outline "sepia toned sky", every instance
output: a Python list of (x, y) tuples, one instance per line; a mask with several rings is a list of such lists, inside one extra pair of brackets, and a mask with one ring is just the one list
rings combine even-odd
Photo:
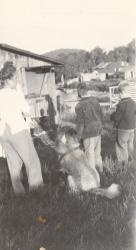
[(71, 48), (84, 49), (90, 51), (97, 45), (108, 51), (109, 50), (120, 45), (125, 45), (136, 37), (136, 4), (135, 0), (60, 0), (0, 0), (0, 43), (4, 43), (41, 54), (53, 50), (63, 48)]

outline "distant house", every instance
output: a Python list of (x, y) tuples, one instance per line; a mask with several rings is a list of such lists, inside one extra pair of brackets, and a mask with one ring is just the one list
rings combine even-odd
[(119, 78), (130, 80), (135, 78), (136, 76), (135, 66), (133, 65), (129, 65), (125, 67), (120, 67), (118, 70), (118, 74)]
[(44, 113), (50, 117), (52, 117), (52, 113), (57, 114), (56, 90), (55, 77), (54, 68), (57, 67), (63, 66), (61, 63), (45, 56), (40, 55), (24, 50), (20, 49), (4, 44), (0, 44), (0, 67), (7, 61), (13, 61), (13, 62), (17, 69), (17, 75), (20, 89), (22, 90), (31, 107), (31, 116), (34, 117), (40, 116), (40, 109), (44, 109)]
[(120, 61), (116, 62), (111, 62), (101, 63), (95, 67), (93, 72), (96, 72), (97, 70), (97, 79), (99, 74), (99, 79), (102, 80), (115, 78), (128, 79), (134, 79), (135, 77), (135, 69), (134, 65), (131, 65), (129, 64), (125, 61)]
[(79, 77), (79, 81), (88, 83), (92, 80), (97, 79), (102, 81), (105, 80), (105, 74), (102, 73), (102, 74), (96, 70), (95, 70), (91, 73), (80, 73)]
[[(88, 81), (92, 80), (92, 73), (80, 73), (79, 77), (79, 81), (82, 82), (90, 82)], [(95, 75), (95, 72), (94, 73)]]

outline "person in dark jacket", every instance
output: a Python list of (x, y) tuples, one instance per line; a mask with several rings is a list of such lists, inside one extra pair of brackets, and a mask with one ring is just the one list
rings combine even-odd
[(77, 90), (78, 92), (78, 96), (81, 98), (79, 102), (76, 106), (75, 108), (77, 129), (78, 139), (83, 141), (84, 150), (87, 158), (89, 161), (92, 168), (98, 167), (99, 171), (103, 171), (102, 161), (101, 152), (101, 141), (102, 121), (102, 114), (100, 105), (97, 100), (97, 99), (91, 96), (88, 96), (88, 92), (87, 87), (85, 83), (80, 83), (78, 86)]
[(120, 163), (124, 163), (127, 164), (129, 160), (133, 160), (134, 142), (134, 136), (135, 122), (136, 106), (136, 102), (131, 99), (130, 94), (129, 86), (128, 82), (124, 81), (119, 84), (119, 92), (121, 100), (119, 102), (117, 106), (116, 112), (114, 112), (111, 116), (111, 120), (114, 121), (117, 130), (115, 147), (116, 151), (117, 158)]

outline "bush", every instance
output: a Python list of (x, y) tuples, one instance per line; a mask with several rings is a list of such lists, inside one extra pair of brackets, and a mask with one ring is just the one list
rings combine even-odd
[[(88, 90), (92, 90), (106, 92), (104, 91), (108, 92), (109, 91), (109, 87), (111, 86), (115, 86), (119, 84), (119, 80), (112, 79), (110, 80), (106, 80), (102, 82), (103, 81), (97, 80), (93, 80), (89, 82), (86, 82), (86, 83)], [(67, 85), (67, 89), (77, 89), (77, 87), (79, 83), (80, 82), (74, 82), (68, 86)]]
[(68, 85), (67, 84), (67, 89), (77, 89), (77, 87), (79, 83), (80, 82), (73, 82), (72, 84)]
[(107, 92), (109, 91), (109, 87), (111, 86), (115, 86), (118, 85), (119, 81), (115, 80), (109, 80), (111, 81), (107, 80), (103, 81), (104, 82), (98, 81), (94, 80), (96, 81), (91, 81), (91, 82), (87, 84), (88, 89), (91, 90), (96, 90), (104, 92), (106, 91)]

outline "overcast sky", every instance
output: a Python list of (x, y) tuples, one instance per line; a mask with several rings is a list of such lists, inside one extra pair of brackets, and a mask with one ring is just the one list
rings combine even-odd
[(120, 45), (125, 45), (133, 39), (136, 35), (136, 4), (135, 0), (60, 0), (0, 0), (0, 43), (4, 43), (38, 53), (42, 53), (61, 48), (71, 48), (84, 49), (89, 51), (98, 45), (107, 51)]

